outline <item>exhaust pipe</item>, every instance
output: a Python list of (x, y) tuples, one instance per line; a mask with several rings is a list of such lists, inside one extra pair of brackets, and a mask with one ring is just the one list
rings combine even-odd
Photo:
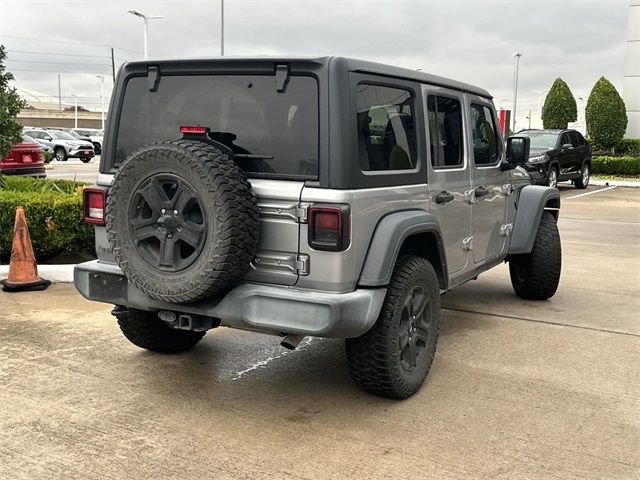
[(281, 340), (281, 346), (290, 350), (295, 350), (301, 342), (305, 337), (304, 335), (296, 334), (288, 334)]

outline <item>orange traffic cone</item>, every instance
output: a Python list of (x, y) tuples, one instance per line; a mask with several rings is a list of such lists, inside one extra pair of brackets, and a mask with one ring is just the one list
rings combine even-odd
[(46, 288), (50, 285), (51, 281), (42, 279), (38, 276), (37, 265), (26, 221), (23, 207), (18, 206), (16, 210), (9, 274), (8, 279), (0, 280), (4, 290), (10, 292), (25, 290), (42, 290)]

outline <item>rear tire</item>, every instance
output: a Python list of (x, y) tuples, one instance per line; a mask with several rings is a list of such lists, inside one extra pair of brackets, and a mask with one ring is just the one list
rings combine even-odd
[(116, 314), (120, 329), (128, 340), (135, 345), (141, 348), (155, 352), (162, 353), (178, 353), (186, 351), (190, 349), (200, 341), (206, 332), (198, 332), (174, 329), (167, 325), (164, 321), (160, 320), (155, 312), (149, 312), (138, 310), (128, 310)]
[(516, 255), (510, 258), (509, 263), (510, 276), (513, 288), (516, 294), (523, 299), (542, 300), (548, 299), (554, 295), (559, 283), (561, 271), (561, 242), (555, 219), (550, 212), (543, 213), (531, 253), (527, 254)]
[(438, 278), (431, 264), (423, 258), (414, 256), (404, 256), (398, 260), (378, 319), (373, 327), (367, 333), (357, 338), (346, 340), (347, 357), (352, 378), (359, 387), (372, 394), (397, 399), (407, 398), (417, 392), (422, 385), (431, 367), (437, 345), (440, 309), (440, 295)]
[(590, 168), (589, 164), (585, 163), (582, 167), (581, 172), (581, 177), (575, 180), (574, 181), (575, 188), (580, 189), (586, 189), (589, 183), (590, 179)]

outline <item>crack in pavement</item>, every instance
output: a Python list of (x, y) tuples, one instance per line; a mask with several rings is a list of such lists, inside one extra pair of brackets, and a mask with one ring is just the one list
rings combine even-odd
[(442, 307), (442, 310), (446, 310), (474, 314), (505, 318), (515, 320), (552, 325), (563, 327), (581, 329), (627, 336), (640, 337), (640, 334), (599, 328), (579, 325), (573, 325), (545, 320), (534, 319), (503, 314), (482, 312), (468, 309)]

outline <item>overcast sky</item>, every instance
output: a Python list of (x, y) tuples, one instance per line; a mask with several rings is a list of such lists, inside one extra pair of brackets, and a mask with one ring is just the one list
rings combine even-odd
[[(522, 53), (520, 72), (519, 109), (537, 109), (537, 94), (530, 91), (547, 89), (558, 75), (567, 81), (575, 96), (586, 96), (597, 79), (604, 74), (622, 93), (629, 0), (578, 1), (518, 0), (507, 1), (357, 0), (225, 0), (225, 53), (231, 55), (341, 55), (394, 64), (454, 78), (486, 88), (494, 95), (496, 102), (513, 96), (514, 51)], [(99, 105), (100, 83), (95, 74), (110, 74), (110, 46), (115, 48), (117, 66), (124, 61), (143, 58), (143, 21), (126, 12), (131, 9), (167, 18), (151, 22), (149, 32), (149, 58), (217, 56), (220, 48), (220, 0), (155, 1), (115, 0), (0, 0), (2, 42), (9, 51), (8, 67), (15, 72), (16, 86), (57, 96), (57, 73), (62, 73), (62, 96), (75, 94), (86, 98), (79, 100), (90, 108)], [(107, 78), (107, 91), (111, 90), (111, 79)], [(501, 105), (509, 107), (510, 99)]]

